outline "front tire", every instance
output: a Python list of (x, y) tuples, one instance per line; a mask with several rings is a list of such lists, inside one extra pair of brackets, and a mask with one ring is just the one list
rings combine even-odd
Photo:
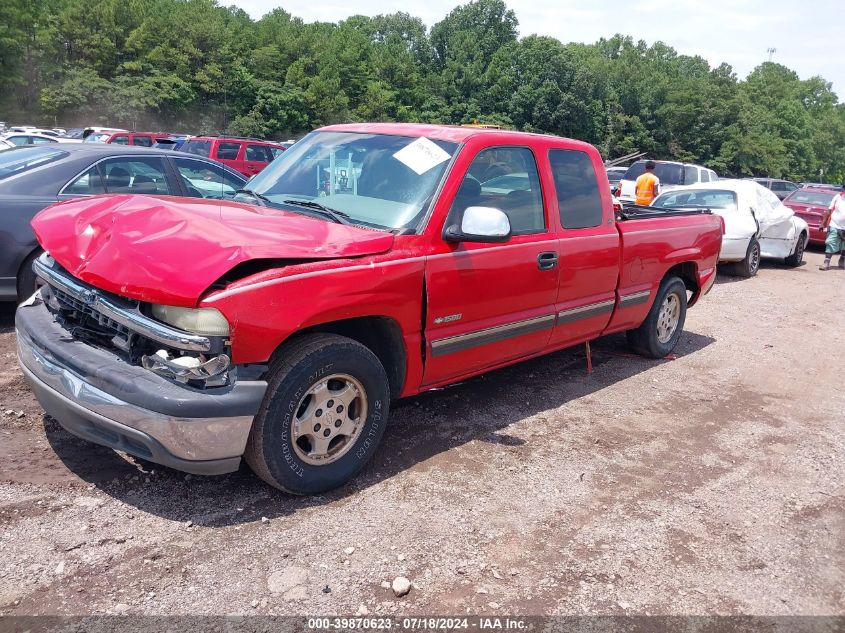
[(806, 234), (802, 233), (799, 238), (796, 244), (795, 250), (789, 257), (785, 258), (785, 264), (790, 267), (797, 267), (802, 264), (807, 243), (807, 238)]
[(627, 332), (628, 344), (634, 352), (643, 356), (656, 359), (665, 357), (673, 351), (682, 333), (687, 309), (687, 290), (683, 281), (674, 275), (666, 278), (662, 281), (653, 304), (645, 320), (639, 328)]
[(752, 237), (748, 247), (746, 256), (742, 261), (735, 263), (733, 269), (736, 276), (747, 278), (755, 276), (759, 269), (761, 256), (761, 252), (759, 242), (756, 237)]
[(271, 368), (267, 393), (252, 426), (245, 452), (245, 459), (255, 473), (269, 484), (288, 493), (302, 495), (321, 493), (343, 485), (359, 472), (374, 454), (384, 432), (389, 411), (390, 393), (387, 375), (380, 361), (368, 348), (349, 338), (328, 334), (315, 334), (293, 341)]

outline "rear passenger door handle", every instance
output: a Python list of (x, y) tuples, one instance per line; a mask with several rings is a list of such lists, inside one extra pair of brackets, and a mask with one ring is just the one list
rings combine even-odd
[(550, 270), (555, 268), (558, 263), (558, 254), (555, 252), (541, 252), (537, 257), (537, 262), (539, 270)]

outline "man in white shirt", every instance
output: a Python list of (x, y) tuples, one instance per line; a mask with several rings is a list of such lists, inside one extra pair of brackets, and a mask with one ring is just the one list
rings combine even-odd
[(828, 230), (828, 235), (825, 242), (825, 259), (819, 270), (829, 270), (831, 261), (834, 254), (839, 253), (838, 268), (845, 269), (845, 192), (836, 194), (820, 225), (820, 231)]

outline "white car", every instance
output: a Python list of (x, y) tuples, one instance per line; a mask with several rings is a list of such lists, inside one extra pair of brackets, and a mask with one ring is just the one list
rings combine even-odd
[[(655, 174), (660, 182), (660, 193), (680, 188), (718, 180), (718, 176), (714, 171), (699, 165), (668, 161), (655, 160)], [(636, 201), (635, 186), (637, 178), (645, 172), (645, 164), (649, 161), (639, 160), (632, 164), (619, 182), (618, 196), (623, 203), (630, 203)]]
[(29, 131), (24, 132), (13, 132), (2, 137), (2, 139), (16, 146), (49, 143), (59, 143), (74, 142), (73, 140), (60, 137), (54, 135), (50, 135)]
[(707, 208), (724, 219), (725, 229), (719, 261), (733, 263), (734, 272), (739, 276), (750, 277), (757, 273), (761, 258), (781, 259), (789, 266), (795, 267), (801, 265), (809, 236), (808, 224), (782, 203), (773, 192), (753, 181), (741, 180), (721, 180), (689, 188), (685, 188), (660, 194), (651, 206), (666, 208)]

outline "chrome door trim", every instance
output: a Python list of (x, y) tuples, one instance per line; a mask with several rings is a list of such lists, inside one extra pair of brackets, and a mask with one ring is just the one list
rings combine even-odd
[(483, 345), (502, 341), (511, 338), (552, 328), (555, 324), (556, 314), (548, 314), (542, 316), (518, 321), (502, 325), (441, 339), (433, 340), (431, 344), (433, 357), (437, 357), (470, 349)]

